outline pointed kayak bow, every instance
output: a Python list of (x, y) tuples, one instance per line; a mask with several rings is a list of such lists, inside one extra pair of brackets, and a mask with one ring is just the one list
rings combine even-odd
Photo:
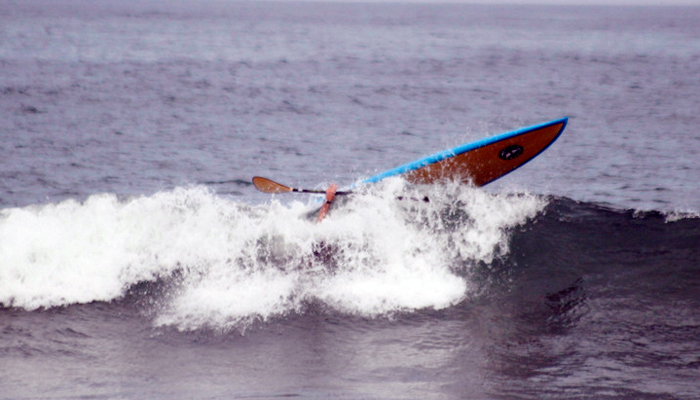
[(430, 184), (442, 181), (456, 180), (476, 186), (483, 186), (517, 169), (536, 157), (549, 147), (563, 132), (568, 122), (568, 117), (558, 119), (537, 125), (527, 127), (461, 145), (400, 166), (363, 180), (362, 183), (374, 183), (392, 176), (403, 175), (408, 182), (416, 184)]

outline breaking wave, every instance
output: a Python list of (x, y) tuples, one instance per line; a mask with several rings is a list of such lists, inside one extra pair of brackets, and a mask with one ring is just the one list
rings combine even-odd
[(547, 204), (544, 198), (526, 194), (495, 194), (459, 185), (408, 189), (401, 179), (393, 179), (335, 205), (330, 216), (319, 224), (307, 216), (316, 203), (270, 201), (262, 205), (252, 205), (217, 195), (202, 187), (181, 188), (144, 197), (121, 199), (111, 194), (94, 195), (82, 202), (71, 200), (55, 204), (3, 209), (0, 213), (0, 305), (30, 310), (102, 301), (116, 301), (143, 283), (167, 282), (152, 306), (153, 323), (188, 330), (206, 327), (229, 329), (293, 312), (303, 313), (309, 303), (318, 303), (336, 311), (370, 317), (425, 308), (442, 309), (462, 301), (473, 290), (468, 271), (475, 263), (488, 263), (508, 252), (510, 230), (536, 216)]

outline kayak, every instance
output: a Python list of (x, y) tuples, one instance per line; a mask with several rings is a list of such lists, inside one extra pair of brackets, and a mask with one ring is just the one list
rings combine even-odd
[(567, 124), (569, 118), (565, 117), (553, 121), (516, 130), (462, 145), (425, 157), (378, 174), (363, 180), (365, 184), (377, 182), (392, 176), (403, 175), (407, 181), (417, 184), (428, 184), (442, 181), (457, 180), (477, 186), (483, 186), (517, 169), (543, 152), (561, 135)]
[[(422, 158), (375, 175), (361, 181), (362, 184), (372, 184), (393, 176), (402, 176), (409, 182), (415, 184), (429, 184), (452, 181), (457, 181), (479, 187), (498, 179), (522, 166), (546, 150), (563, 132), (568, 122), (568, 116), (544, 123), (523, 128), (457, 146)], [(337, 185), (333, 184), (327, 190), (301, 189), (283, 185), (269, 179), (257, 176), (253, 178), (253, 184), (259, 190), (270, 194), (290, 192), (325, 194), (325, 203), (318, 214), (317, 221), (322, 221), (336, 196), (349, 194), (353, 191), (337, 191)]]

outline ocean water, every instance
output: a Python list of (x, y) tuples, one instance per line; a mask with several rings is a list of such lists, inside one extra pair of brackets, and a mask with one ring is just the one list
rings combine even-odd
[[(240, 2), (209, 0), (33, 0), (0, 2), (0, 399), (695, 399), (700, 397), (700, 132), (700, 7), (602, 7)], [(567, 130), (552, 147), (521, 169), (481, 189), (455, 184), (412, 186), (397, 177), (361, 189), (318, 224), (305, 216), (319, 204), (315, 196), (259, 194), (249, 181), (256, 174), (299, 187), (322, 189), (332, 182), (346, 187), (368, 176), (455, 145), (569, 115)]]

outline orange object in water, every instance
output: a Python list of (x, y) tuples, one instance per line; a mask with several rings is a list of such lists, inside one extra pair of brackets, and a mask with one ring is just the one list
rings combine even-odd
[(556, 140), (563, 131), (568, 122), (568, 116), (560, 119), (487, 138), (463, 145), (431, 155), (419, 160), (403, 165), (366, 179), (362, 183), (373, 183), (392, 176), (404, 175), (408, 182), (416, 184), (430, 184), (442, 181), (459, 181), (477, 186), (483, 186), (501, 177), (518, 168), (537, 156)]
[(335, 197), (338, 186), (335, 184), (331, 184), (326, 191), (326, 202), (322, 207), (317, 218), (317, 222), (321, 222), (324, 219), (328, 212), (331, 204)]

